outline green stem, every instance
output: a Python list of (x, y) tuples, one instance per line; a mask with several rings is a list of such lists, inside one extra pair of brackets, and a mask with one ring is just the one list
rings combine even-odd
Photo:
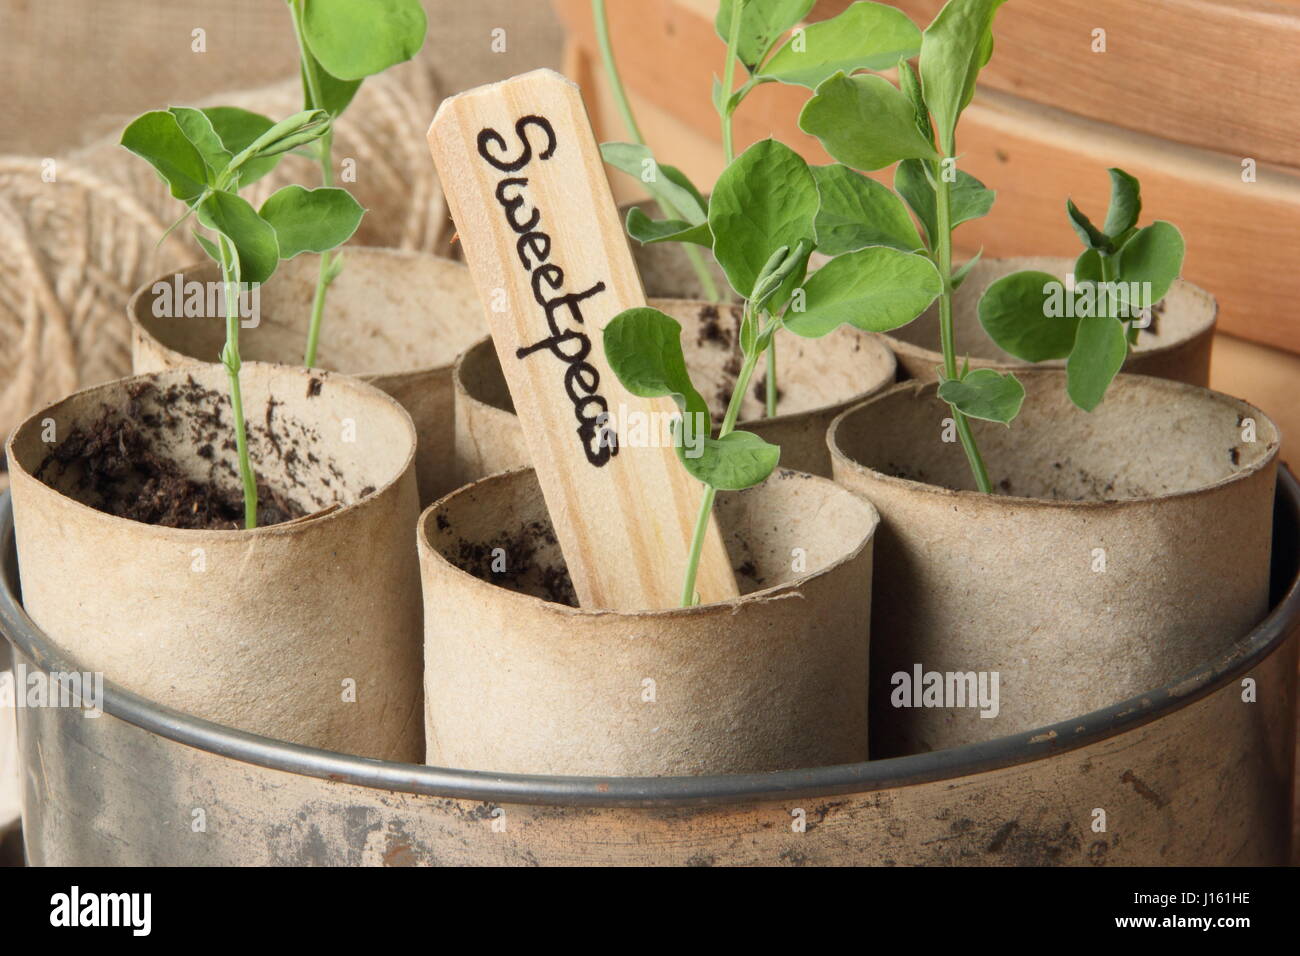
[(742, 0), (731, 0), (731, 18), (722, 86), (722, 99), (718, 107), (722, 126), (722, 142), (725, 164), (730, 165), (734, 158), (732, 115), (729, 102), (732, 95), (742, 13)]
[[(334, 277), (335, 254), (327, 251), (321, 253), (304, 357), (304, 364), (308, 369), (315, 365), (322, 321), (328, 288)], [(332, 137), (333, 133), (332, 128), (322, 136), (318, 144), (323, 185), (331, 186), (333, 181), (332, 170)]]
[[(687, 607), (695, 605), (695, 589), (698, 567), (712, 509), (716, 495), (716, 489), (706, 485), (695, 523), (681, 597), (681, 606)], [(745, 357), (717, 436), (723, 438), (734, 430), (740, 410), (759, 357), (758, 353)]]
[(599, 47), (610, 86), (625, 125), (636, 143), (644, 145), (645, 141), (632, 110), (614, 58), (611, 41), (605, 0), (592, 0), (592, 7)]
[(703, 494), (693, 533), (680, 603), (682, 607), (691, 607), (696, 603), (695, 587), (699, 562), (705, 537), (707, 533), (709, 519), (716, 495), (716, 488), (705, 484)]
[(237, 255), (226, 236), (218, 235), (226, 312), (226, 342), (222, 352), (222, 362), (227, 370), (240, 475), (242, 480), (245, 511), (245, 528), (250, 530), (257, 527), (258, 496), (255, 477), (249, 457), (240, 381), (241, 362), (238, 347), (239, 328), (238, 297)]
[[(936, 198), (936, 221), (938, 265), (943, 284), (943, 290), (940, 301), (940, 334), (946, 379), (958, 379), (958, 373), (953, 325), (953, 307), (951, 215), (951, 185), (940, 170), (935, 178)], [(992, 489), (986, 467), (978, 448), (968, 420), (955, 406), (950, 406), (958, 434), (978, 489), (987, 495)]]
[[(328, 251), (321, 254), (304, 356), (304, 364), (308, 369), (315, 365), (328, 287), (335, 276), (333, 255)], [(291, 11), (295, 33), (300, 53), (301, 68), (305, 89), (310, 106), (323, 109), (318, 80), (313, 63), (307, 52), (302, 22), (303, 12), (303, 0), (292, 0)], [(321, 171), (322, 186), (333, 187), (332, 150), (333, 131), (332, 126), (319, 140), (316, 147)]]
[[(696, 275), (701, 287), (702, 293), (707, 301), (715, 304), (721, 302), (722, 298), (720, 291), (712, 273), (700, 250), (693, 243), (683, 243), (683, 250)], [(665, 214), (671, 217), (676, 217), (675, 213), (665, 207)]]
[(776, 341), (774, 336), (767, 351), (766, 390), (765, 415), (769, 418), (775, 417), (777, 413), (777, 368)]
[[(1111, 283), (1116, 282), (1118, 269), (1117, 257), (1103, 253), (1099, 253), (1102, 276), (1102, 280), (1108, 293), (1111, 288)], [(1106, 303), (1108, 315), (1118, 317), (1117, 302), (1113, 301), (1108, 294)]]
[[(642, 146), (646, 145), (645, 140), (634, 114), (613, 54), (605, 0), (592, 0), (592, 10), (603, 64), (609, 84), (624, 123), (633, 142)], [(683, 249), (687, 259), (696, 275), (703, 294), (708, 301), (716, 303), (721, 302), (721, 295), (712, 273), (698, 249), (691, 243), (682, 243)], [(670, 202), (659, 198), (659, 204), (667, 218), (682, 219), (681, 212)]]

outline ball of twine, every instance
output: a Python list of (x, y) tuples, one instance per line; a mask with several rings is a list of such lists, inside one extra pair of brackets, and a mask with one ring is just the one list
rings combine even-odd
[[(186, 225), (158, 244), (165, 229), (183, 210), (148, 164), (120, 147), (115, 136), (58, 160), (0, 156), (0, 433), (5, 436), (31, 412), (78, 389), (131, 373), (129, 332), (125, 303), (140, 284), (204, 258)], [(437, 95), (428, 70), (416, 62), (367, 80), (334, 132), (335, 184), (349, 189), (367, 211), (352, 243), (429, 251), (444, 249), (450, 233), (445, 203), (425, 143), (424, 133)], [(279, 119), (302, 108), (297, 80), (259, 89), (214, 97), (206, 105), (234, 105)], [(271, 173), (241, 193), (255, 206), (285, 184), (320, 185), (320, 168), (306, 157), (289, 155)]]

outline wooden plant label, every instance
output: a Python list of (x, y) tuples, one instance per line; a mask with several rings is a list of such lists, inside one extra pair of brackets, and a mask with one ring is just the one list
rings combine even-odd
[[(666, 436), (677, 406), (669, 399), (640, 399), (624, 389), (606, 362), (601, 335), (606, 324), (623, 310), (645, 305), (644, 295), (578, 88), (553, 70), (538, 70), (450, 97), (441, 104), (428, 133), (428, 141), (487, 320), (563, 554), (582, 607), (640, 611), (677, 606), (703, 487), (685, 472)], [(722, 600), (739, 593), (719, 534), (711, 518), (698, 572), (697, 589), (703, 602)]]

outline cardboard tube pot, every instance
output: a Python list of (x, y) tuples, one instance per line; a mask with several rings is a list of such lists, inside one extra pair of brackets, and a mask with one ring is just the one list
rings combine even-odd
[(248, 362), (241, 373), (251, 458), (260, 480), (304, 516), (251, 530), (200, 530), (148, 524), (101, 511), (100, 484), (87, 477), (81, 436), (100, 434), (103, 421), (116, 426), (129, 415), (147, 451), (174, 463), (185, 477), (219, 486), (240, 502), (234, 454), (224, 447), (231, 430), (224, 367), (204, 364), (120, 380), (75, 394), (38, 412), (15, 430), (7, 445), (25, 609), (81, 670), (101, 673), (131, 691), (228, 726), (306, 745), (381, 758), (417, 760), (421, 750), (419, 669), (421, 613), (417, 559), (410, 537), (418, 511), (413, 461), (415, 440), (410, 417), (391, 397), (359, 381), (330, 373)]
[(1066, 396), (1063, 371), (1018, 371), (1027, 393), (1022, 412), (1010, 427), (975, 421), (974, 428), (997, 495), (975, 493), (967, 464), (933, 384), (905, 383), (839, 416), (829, 433), (836, 480), (874, 503), (882, 516), (874, 591), (872, 683), (873, 757), (892, 756), (1004, 737), (1104, 707), (1189, 675), (1256, 625), (1266, 612), (1278, 431), (1258, 408), (1209, 390), (1145, 376), (1118, 375), (1103, 403), (1091, 415), (1074, 407)]
[[(897, 361), (880, 336), (845, 326), (820, 339), (805, 339), (788, 333), (778, 336), (778, 417), (763, 418), (765, 380), (760, 373), (742, 405), (740, 426), (781, 447), (781, 466), (829, 478), (830, 462), (824, 435), (831, 421), (843, 409), (894, 384)], [(455, 396), (455, 443), (459, 485), (500, 471), (529, 466), (531, 462), (495, 350), (488, 339), (482, 339), (459, 358), (452, 373)], [(677, 319), (683, 326), (683, 348), (691, 376), (710, 405), (715, 426), (722, 420), (740, 364), (737, 336), (741, 311), (739, 306), (719, 306), (696, 300), (652, 299), (648, 303)], [(626, 422), (618, 421), (617, 409), (610, 410), (621, 433)]]
[[(355, 375), (395, 397), (412, 416), (418, 437), (416, 467), (422, 507), (454, 487), (452, 368), (455, 357), (483, 334), (481, 308), (464, 264), (429, 254), (378, 248), (345, 247), (345, 267), (329, 288), (317, 359), (318, 367)], [(219, 269), (210, 261), (144, 284), (133, 296), (127, 307), (132, 327), (133, 368), (137, 374), (201, 362), (218, 362), (225, 338), (224, 313), (214, 293), (201, 305), (189, 296), (220, 287)], [(302, 364), (320, 257), (305, 254), (283, 263), (253, 301), (257, 314), (242, 323), (240, 346), (243, 359), (298, 366)]]
[(424, 512), (418, 534), (425, 609), (426, 762), (433, 765), (499, 772), (633, 776), (757, 772), (863, 761), (867, 751), (867, 684), (872, 540), (878, 519), (871, 505), (824, 479), (782, 469), (758, 488), (718, 496), (717, 515), (743, 594), (733, 601), (681, 609), (638, 612), (584, 611), (570, 605), (566, 571), (535, 476), (530, 469), (498, 474), (456, 491)]
[[(1165, 299), (1154, 308), (1150, 328), (1142, 330), (1124, 366), (1125, 372), (1169, 379), (1203, 387), (1208, 385), (1212, 340), (1217, 314), (1217, 302), (1208, 292), (1184, 280), (1176, 280)], [(1029, 364), (1002, 351), (985, 333), (978, 319), (978, 302), (989, 285), (1001, 277), (1019, 271), (1041, 271), (1062, 277), (1074, 270), (1074, 260), (1054, 257), (1026, 257), (1001, 259), (983, 259), (976, 264), (954, 296), (954, 332), (961, 359), (969, 355), (971, 368), (989, 367), (1007, 371), (1023, 368), (1064, 368), (1065, 360)], [(940, 340), (937, 304), (912, 323), (883, 336), (896, 353), (900, 367), (908, 377), (925, 382), (936, 381), (936, 369), (943, 365), (942, 354), (935, 349)]]

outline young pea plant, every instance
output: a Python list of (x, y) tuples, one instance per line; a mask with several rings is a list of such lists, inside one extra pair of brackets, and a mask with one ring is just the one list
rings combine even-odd
[[(837, 73), (822, 82), (800, 115), (800, 128), (817, 137), (831, 156), (856, 170), (878, 170), (897, 163), (893, 192), (863, 177), (853, 178), (845, 171), (827, 175), (823, 197), (824, 215), (829, 219), (851, 211), (855, 221), (836, 235), (844, 249), (869, 240), (922, 250), (938, 268), (943, 287), (939, 300), (940, 343), (944, 360), (940, 373), (939, 397), (950, 406), (954, 423), (978, 490), (990, 494), (993, 488), (969, 423), (971, 417), (1009, 424), (1018, 413), (1024, 397), (1023, 386), (1013, 375), (958, 366), (953, 327), (953, 295), (975, 260), (953, 271), (952, 232), (959, 224), (988, 214), (995, 197), (980, 181), (957, 168), (956, 132), (960, 116), (973, 97), (977, 75), (993, 54), (992, 21), (1003, 0), (949, 0), (921, 36), (919, 78), (906, 60), (898, 63), (899, 87), (880, 76)], [(900, 195), (925, 230), (923, 242), (898, 200)]]
[[(425, 42), (426, 16), (420, 0), (370, 0), (364, 4), (351, 0), (287, 0), (300, 53), (300, 67), (305, 109), (322, 110), (334, 121), (346, 110), (365, 78), (413, 57)], [(343, 269), (343, 254), (338, 252), (321, 256), (303, 363), (309, 368), (315, 365), (328, 287)], [(322, 186), (333, 187), (332, 125), (315, 142), (311, 153), (320, 166)]]
[(1151, 313), (1180, 274), (1186, 245), (1178, 228), (1162, 220), (1137, 229), (1142, 206), (1139, 180), (1119, 168), (1111, 168), (1112, 191), (1107, 216), (1100, 229), (1068, 199), (1067, 216), (1086, 248), (1075, 263), (1072, 289), (1047, 272), (1027, 271), (1006, 276), (992, 283), (979, 302), (980, 322), (992, 340), (1006, 352), (1029, 362), (1066, 359), (1067, 393), (1076, 406), (1090, 412), (1098, 405), (1135, 344), (1140, 329), (1149, 325)]
[[(720, 0), (714, 28), (726, 45), (723, 79), (714, 79), (712, 99), (720, 120), (724, 162), (729, 165), (734, 161), (733, 117), (740, 105), (757, 86), (774, 82), (815, 89), (823, 80), (841, 71), (886, 69), (919, 50), (920, 32), (902, 12), (878, 2), (854, 2), (834, 18), (799, 29), (783, 43), (779, 42), (809, 14), (816, 0)], [(606, 162), (641, 181), (669, 218), (655, 222), (638, 209), (629, 211), (627, 233), (643, 244), (668, 241), (684, 241), (706, 289), (714, 285), (699, 253), (688, 245), (708, 236), (699, 230), (708, 220), (708, 203), (678, 167), (657, 164), (636, 127), (609, 48), (603, 0), (592, 1), (610, 83), (635, 143), (605, 143), (601, 149)], [(769, 417), (777, 415), (776, 343), (767, 348), (765, 412)], [(737, 89), (735, 71), (738, 61), (747, 75)]]
[[(704, 202), (686, 176), (676, 167), (664, 165), (662, 172), (668, 182), (660, 189), (658, 175), (659, 169), (654, 162), (629, 101), (613, 52), (605, 0), (592, 0), (593, 17), (607, 80), (632, 142), (601, 144), (604, 160), (619, 169), (641, 179), (666, 216), (673, 221), (683, 221), (684, 215), (691, 222), (702, 221)], [(711, 302), (718, 302), (721, 298), (716, 282), (701, 252), (688, 243), (683, 249), (705, 297)]]
[(322, 110), (304, 110), (278, 123), (254, 113), (226, 106), (203, 110), (175, 107), (145, 113), (127, 125), (120, 144), (151, 164), (186, 210), (168, 232), (193, 215), (211, 238), (195, 233), (201, 247), (220, 265), (227, 336), (220, 358), (228, 373), (233, 423), (245, 509), (245, 528), (257, 527), (257, 483), (249, 458), (239, 376), (241, 365), (238, 345), (240, 292), (250, 284), (263, 282), (273, 274), (279, 262), (305, 252), (325, 253), (348, 239), (356, 229), (364, 211), (347, 191), (337, 188), (306, 189), (294, 184), (277, 190), (257, 210), (238, 194), (240, 189), (269, 172), (285, 153), (309, 145), (328, 133), (331, 118)]
[(871, 331), (885, 331), (909, 323), (935, 300), (944, 285), (934, 263), (926, 256), (876, 243), (837, 255), (809, 277), (807, 261), (826, 233), (844, 227), (843, 221), (820, 218), (819, 176), (823, 176), (785, 145), (770, 139), (754, 144), (722, 172), (708, 201), (706, 221), (693, 230), (700, 244), (710, 244), (733, 290), (744, 300), (739, 338), (743, 361), (716, 438), (710, 436), (708, 407), (691, 383), (683, 356), (680, 324), (654, 308), (636, 308), (617, 315), (604, 330), (604, 350), (612, 369), (629, 392), (644, 397), (672, 396), (683, 416), (673, 427), (678, 457), (689, 473), (705, 485), (683, 584), (682, 606), (696, 603), (695, 578), (708, 520), (718, 490), (738, 490), (763, 482), (779, 462), (780, 448), (735, 427), (753, 373), (772, 346), (775, 333), (782, 328), (805, 337), (820, 337), (846, 323)]

